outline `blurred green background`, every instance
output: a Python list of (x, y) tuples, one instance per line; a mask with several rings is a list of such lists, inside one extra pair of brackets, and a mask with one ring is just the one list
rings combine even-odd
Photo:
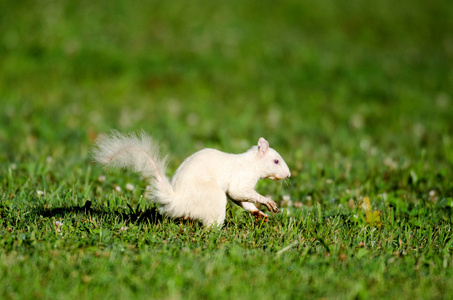
[(231, 152), (242, 152), (263, 136), (282, 154), (296, 175), (305, 168), (342, 163), (339, 168), (326, 168), (327, 176), (336, 178), (348, 167), (358, 177), (381, 165), (407, 168), (423, 158), (422, 171), (451, 175), (453, 153), (453, 6), (451, 1), (323, 1), (131, 1), (31, 1), (1, 1), (0, 9), (0, 160), (9, 163), (35, 161), (50, 156), (63, 165), (70, 163), (81, 165), (90, 161), (88, 151), (96, 135), (114, 128), (125, 131), (145, 129), (161, 143), (164, 151), (171, 152), (170, 169), (174, 170), (185, 157), (202, 147), (215, 147)]

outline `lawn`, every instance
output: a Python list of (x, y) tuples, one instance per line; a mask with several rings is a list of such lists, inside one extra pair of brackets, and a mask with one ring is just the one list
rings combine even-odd
[[(5, 299), (277, 299), (323, 298), (328, 299), (453, 299), (453, 2), (449, 1), (313, 1), (151, 1), (56, 1), (26, 0), (0, 2), (0, 298)], [(185, 158), (196, 151), (208, 147), (232, 153), (245, 152), (262, 136), (283, 156), (293, 175), (283, 182), (260, 180), (256, 191), (273, 198), (282, 209), (263, 224), (230, 202), (224, 227), (206, 229), (199, 222), (169, 219), (156, 213), (156, 207), (143, 196), (148, 183), (131, 171), (107, 170), (93, 163), (90, 153), (95, 137), (114, 128), (129, 133), (142, 129), (150, 133), (170, 157), (167, 172), (170, 177)], [(369, 211), (363, 208), (367, 196), (371, 205)]]

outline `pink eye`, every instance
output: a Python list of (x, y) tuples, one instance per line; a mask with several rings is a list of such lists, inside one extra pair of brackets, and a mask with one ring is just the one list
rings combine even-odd
[(278, 158), (277, 160), (276, 158), (274, 161), (275, 164), (278, 164), (279, 162)]

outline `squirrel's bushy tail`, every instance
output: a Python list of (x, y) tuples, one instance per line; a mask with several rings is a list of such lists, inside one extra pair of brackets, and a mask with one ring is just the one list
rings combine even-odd
[(153, 189), (152, 194), (152, 198), (154, 202), (164, 205), (172, 202), (173, 194), (173, 190), (170, 182), (168, 178), (165, 174), (166, 161), (166, 157), (161, 157), (159, 147), (153, 142), (152, 138), (143, 131), (138, 134), (123, 134), (117, 131), (113, 131), (107, 135), (102, 135), (96, 140), (94, 148), (92, 152), (95, 161), (106, 166), (111, 167), (127, 168), (140, 174), (150, 180)]

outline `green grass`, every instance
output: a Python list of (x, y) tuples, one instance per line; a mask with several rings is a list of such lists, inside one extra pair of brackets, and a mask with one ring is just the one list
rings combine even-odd
[[(0, 299), (194, 298), (270, 299), (274, 298), (381, 299), (447, 299), (453, 297), (453, 68), (453, 5), (448, 1), (381, 1), (374, 3), (355, 1), (249, 1), (196, 1), (188, 3), (149, 1), (3, 1), (0, 6)], [(292, 171), (292, 177), (283, 183), (260, 180), (257, 190), (282, 204), (282, 211), (262, 225), (230, 202), (224, 227), (206, 230), (200, 223), (166, 219), (155, 214), (155, 207), (141, 196), (147, 184), (135, 174), (120, 171), (108, 172), (91, 162), (89, 151), (97, 134), (113, 129), (134, 131), (142, 128), (153, 135), (169, 155), (169, 176), (187, 156), (202, 148), (211, 147), (234, 153), (245, 151), (263, 135), (284, 158)], [(381, 210), (382, 228), (368, 223), (359, 203), (367, 195), (374, 210)]]

